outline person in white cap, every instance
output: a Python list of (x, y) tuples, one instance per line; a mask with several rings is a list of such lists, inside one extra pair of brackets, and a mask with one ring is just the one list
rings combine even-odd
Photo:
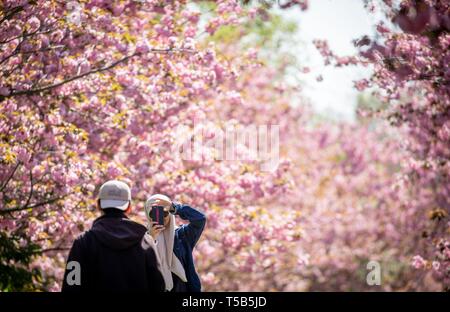
[(131, 209), (131, 191), (129, 187), (126, 183), (116, 180), (108, 181), (101, 186), (99, 192), (98, 204), (101, 209), (105, 209), (112, 208), (127, 212), (129, 213)]
[(100, 188), (97, 204), (103, 215), (95, 220), (91, 229), (80, 236), (75, 240), (69, 254), (62, 287), (63, 292), (92, 291), (165, 291), (165, 285), (163, 277), (159, 269), (157, 257), (153, 246), (146, 243), (144, 237), (147, 230), (145, 226), (130, 220), (127, 216), (131, 209), (131, 190), (126, 183), (114, 179), (103, 184)]
[[(166, 286), (166, 291), (179, 292), (201, 292), (201, 283), (195, 268), (192, 252), (204, 229), (206, 222), (206, 216), (201, 212), (189, 206), (171, 201), (169, 197), (161, 194), (156, 194), (149, 197), (145, 204), (145, 212), (148, 222), (148, 227), (149, 231), (145, 237), (146, 242), (157, 250), (157, 255), (159, 259), (160, 267)], [(164, 206), (164, 225), (158, 225), (156, 221), (151, 218), (151, 211), (154, 206)], [(176, 214), (182, 219), (189, 221), (189, 223), (176, 228), (175, 219)]]

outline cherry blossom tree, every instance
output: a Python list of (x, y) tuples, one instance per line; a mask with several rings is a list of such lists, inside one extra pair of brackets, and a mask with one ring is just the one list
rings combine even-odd
[[(393, 29), (381, 23), (376, 27), (382, 42), (374, 42), (362, 51), (362, 57), (374, 66), (375, 72), (369, 84), (380, 87), (379, 94), (382, 100), (389, 103), (388, 108), (380, 113), (394, 126), (403, 127), (406, 133), (404, 148), (410, 153), (404, 162), (404, 170), (408, 175), (404, 185), (410, 189), (409, 208), (417, 211), (418, 224), (415, 234), (418, 243), (422, 248), (418, 250), (421, 256), (415, 256), (414, 266), (419, 269), (434, 271), (436, 278), (442, 280), (445, 287), (449, 288), (449, 235), (450, 225), (449, 220), (450, 204), (449, 200), (450, 190), (449, 170), (450, 144), (449, 128), (450, 120), (449, 110), (450, 106), (450, 69), (449, 65), (450, 55), (450, 7), (448, 1), (402, 1), (397, 8), (387, 0), (383, 10), (397, 28)], [(423, 263), (416, 260), (422, 257), (426, 258)]]
[[(150, 193), (161, 193), (204, 210), (208, 219), (206, 229), (194, 252), (204, 290), (368, 290), (366, 263), (378, 260), (384, 267), (382, 290), (433, 289), (424, 278), (432, 268), (434, 282), (445, 287), (449, 253), (448, 232), (448, 77), (448, 7), (444, 1), (404, 2), (399, 9), (387, 1), (385, 11), (404, 31), (394, 31), (381, 24), (377, 27), (384, 41), (358, 40), (363, 53), (358, 57), (337, 57), (322, 40), (316, 42), (328, 62), (343, 65), (362, 63), (375, 66), (373, 79), (356, 83), (359, 89), (378, 85), (378, 96), (389, 108), (352, 124), (321, 121), (304, 103), (300, 88), (288, 85), (282, 76), (290, 58), (268, 43), (275, 31), (288, 31), (269, 9), (271, 1), (109, 1), (105, 0), (61, 1), (4, 0), (0, 6), (0, 290), (59, 290), (68, 248), (76, 236), (88, 229), (99, 213), (95, 207), (96, 190), (105, 180), (116, 178), (129, 182), (133, 192), (133, 219), (144, 223), (143, 202)], [(224, 139), (224, 130), (277, 125), (279, 130), (279, 158), (273, 170), (261, 170), (263, 161), (247, 141), (235, 145), (236, 158), (226, 160), (213, 143)], [(296, 5), (306, 10), (307, 1), (287, 1), (277, 4), (286, 10)], [(246, 40), (256, 33), (264, 38)]]
[[(199, 38), (212, 35), (222, 25), (236, 24), (245, 13), (236, 1), (220, 1), (211, 6), (204, 28), (199, 26), (200, 11), (186, 7), (184, 1), (166, 1), (164, 5), (157, 1), (127, 1), (116, 4), (110, 1), (84, 1), (75, 6), (56, 1), (3, 1), (2, 6), (1, 31), (1, 120), (2, 136), (1, 181), (2, 289), (58, 289), (66, 254), (72, 240), (89, 226), (96, 214), (94, 198), (97, 187), (106, 179), (121, 178), (132, 184), (136, 217), (142, 221), (141, 210), (145, 197), (154, 192), (163, 192), (175, 199), (187, 202), (208, 212), (210, 223), (214, 228), (214, 220), (227, 220), (223, 225), (237, 223), (244, 218), (244, 209), (231, 209), (244, 196), (248, 202), (264, 195), (262, 190), (238, 175), (244, 170), (241, 163), (216, 162), (203, 156), (200, 160), (182, 159), (176, 149), (180, 130), (193, 128), (193, 121), (202, 121), (211, 107), (211, 103), (221, 92), (218, 87), (226, 80), (237, 78), (239, 68), (217, 57), (214, 47), (206, 45)], [(215, 248), (222, 250), (235, 245), (235, 238), (223, 234), (215, 240)], [(248, 236), (253, 238), (255, 219), (247, 227)], [(282, 229), (282, 224), (268, 223), (262, 231), (276, 226)], [(275, 241), (278, 236), (267, 234), (269, 240)], [(296, 236), (285, 229), (281, 235)]]

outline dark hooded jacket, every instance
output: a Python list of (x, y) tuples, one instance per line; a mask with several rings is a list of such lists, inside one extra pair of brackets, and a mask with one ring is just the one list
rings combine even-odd
[[(165, 287), (163, 278), (158, 268), (156, 256), (153, 248), (146, 244), (143, 238), (146, 231), (146, 227), (128, 219), (123, 212), (117, 209), (110, 208), (104, 210), (105, 214), (94, 221), (92, 228), (83, 234), (75, 240), (69, 254), (62, 288), (62, 292), (80, 291), (164, 291)], [(78, 265), (74, 266), (73, 261), (79, 262), (80, 278), (77, 282), (74, 271)]]

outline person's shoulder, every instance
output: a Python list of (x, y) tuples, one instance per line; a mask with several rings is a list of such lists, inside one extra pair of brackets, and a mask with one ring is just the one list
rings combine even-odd
[(138, 229), (141, 230), (147, 231), (147, 228), (143, 225), (135, 221), (128, 218), (121, 218), (122, 222), (124, 222), (134, 226)]
[(82, 232), (75, 238), (74, 243), (81, 244), (87, 241), (91, 238), (93, 234), (92, 233), (92, 229), (89, 229)]

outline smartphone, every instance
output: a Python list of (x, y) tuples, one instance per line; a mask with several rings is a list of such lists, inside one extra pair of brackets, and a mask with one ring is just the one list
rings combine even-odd
[(162, 206), (152, 206), (150, 213), (150, 216), (153, 221), (153, 222), (157, 222), (158, 225), (164, 225), (164, 207)]

